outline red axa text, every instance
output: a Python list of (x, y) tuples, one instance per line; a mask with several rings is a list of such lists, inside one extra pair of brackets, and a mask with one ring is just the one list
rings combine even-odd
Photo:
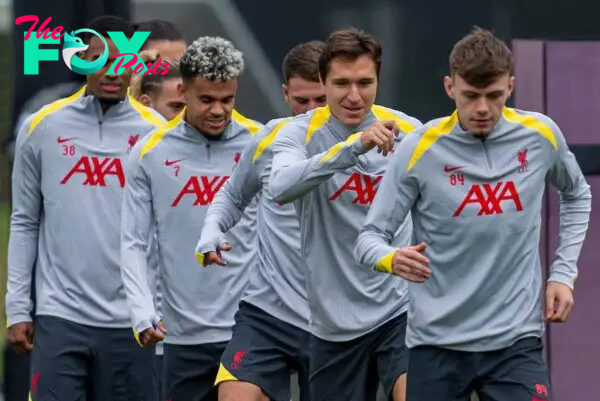
[(73, 167), (65, 176), (60, 183), (64, 185), (68, 183), (70, 179), (76, 175), (82, 174), (85, 178), (81, 185), (88, 186), (97, 186), (106, 187), (108, 176), (114, 176), (118, 181), (120, 186), (124, 188), (125, 182), (125, 178), (121, 161), (119, 158), (88, 156), (82, 156)]
[(457, 217), (461, 215), (465, 208), (470, 204), (474, 204), (479, 206), (479, 210), (476, 216), (502, 214), (504, 202), (512, 202), (518, 212), (523, 210), (522, 203), (519, 194), (513, 181), (499, 182), (493, 184), (476, 184), (472, 185), (464, 199), (452, 216)]
[(331, 201), (335, 201), (346, 192), (351, 192), (354, 196), (353, 203), (363, 205), (370, 205), (375, 197), (377, 190), (377, 186), (383, 176), (371, 176), (357, 173), (353, 173), (349, 178), (330, 198)]
[(184, 197), (188, 196), (192, 196), (194, 200), (193, 206), (206, 206), (213, 202), (214, 197), (227, 181), (230, 176), (216, 176), (212, 177), (202, 176), (191, 176), (188, 180), (171, 205), (173, 207), (177, 207)]

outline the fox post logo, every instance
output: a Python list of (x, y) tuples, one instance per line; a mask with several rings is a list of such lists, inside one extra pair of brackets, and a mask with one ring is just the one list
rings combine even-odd
[[(40, 45), (53, 45), (60, 44), (60, 39), (64, 38), (62, 50), (62, 58), (68, 68), (78, 74), (89, 75), (98, 71), (105, 66), (109, 55), (108, 45), (104, 37), (91, 29), (80, 29), (70, 33), (66, 32), (62, 33), (64, 27), (58, 26), (51, 31), (47, 26), (53, 17), (49, 17), (34, 31), (40, 19), (34, 15), (27, 15), (16, 18), (15, 24), (20, 25), (25, 22), (34, 22), (25, 34), (24, 43), (24, 75), (39, 75), (39, 61), (59, 61), (59, 49), (44, 48)], [(135, 75), (166, 74), (170, 68), (169, 64), (165, 62), (162, 68), (156, 69), (162, 65), (162, 59), (153, 64), (145, 65), (138, 53), (151, 32), (142, 32), (138, 31), (129, 39), (121, 32), (107, 32), (110, 38), (120, 52), (107, 74), (114, 75), (120, 75), (128, 68), (132, 68)], [(79, 53), (88, 49), (89, 45), (84, 44), (81, 38), (75, 36), (81, 33), (89, 33), (98, 37), (104, 43), (104, 49), (99, 58), (93, 61), (85, 61), (78, 57)]]

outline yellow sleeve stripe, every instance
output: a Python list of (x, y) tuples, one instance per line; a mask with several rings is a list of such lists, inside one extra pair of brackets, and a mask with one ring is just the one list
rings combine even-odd
[(282, 127), (289, 123), (289, 119), (278, 123), (268, 135), (260, 141), (255, 151), (253, 158), (252, 163), (255, 163), (258, 159), (264, 152), (274, 141), (278, 133)]
[(393, 259), (397, 251), (398, 250), (394, 250), (379, 260), (375, 268), (376, 271), (387, 273), (392, 273), (393, 271), (392, 265)]
[(134, 110), (140, 114), (140, 117), (149, 123), (158, 127), (163, 125), (166, 123), (162, 119), (155, 115), (150, 109), (139, 102), (132, 96), (130, 95), (128, 90), (128, 95), (130, 103)]
[(309, 124), (306, 134), (305, 140), (305, 144), (308, 144), (312, 138), (312, 137), (316, 131), (324, 126), (330, 118), (331, 114), (329, 106), (323, 106), (325, 107), (320, 107), (315, 110), (312, 115)]
[(232, 113), (232, 118), (233, 120), (247, 128), (253, 136), (261, 129), (261, 126), (253, 121), (247, 118), (235, 110), (233, 110)]
[(391, 111), (381, 106), (375, 105), (371, 109), (375, 117), (379, 120), (392, 120), (397, 124), (401, 131), (407, 134), (413, 131), (416, 127), (406, 120), (401, 118)]
[(451, 132), (458, 120), (458, 115), (456, 111), (450, 116), (442, 119), (438, 124), (427, 129), (420, 138), (412, 154), (406, 169), (407, 172), (410, 171), (423, 155), (440, 137)]
[(136, 341), (140, 347), (144, 347), (143, 346), (140, 339), (140, 335), (134, 328), (133, 330), (133, 334)]
[(28, 131), (28, 135), (31, 135), (34, 130), (45, 118), (51, 114), (56, 112), (61, 109), (77, 100), (85, 94), (86, 86), (83, 86), (81, 89), (69, 97), (57, 100), (44, 107), (39, 111), (35, 115), (32, 120)]
[(506, 120), (513, 123), (519, 124), (527, 128), (537, 132), (547, 139), (552, 145), (555, 150), (558, 149), (557, 141), (554, 133), (548, 125), (541, 121), (530, 115), (526, 115), (518, 113), (515, 109), (506, 107), (503, 110), (503, 115)]
[(320, 163), (323, 163), (329, 160), (338, 154), (344, 147), (352, 145), (355, 142), (361, 138), (362, 132), (358, 132), (349, 136), (344, 142), (340, 142), (335, 145), (321, 158)]
[(195, 251), (195, 257), (198, 263), (203, 267), (204, 267), (204, 255), (201, 253), (197, 251)]
[(179, 115), (172, 120), (165, 124), (155, 131), (144, 145), (140, 152), (139, 159), (140, 160), (148, 153), (157, 146), (159, 142), (163, 139), (165, 134), (169, 131), (174, 128), (182, 121), (185, 110), (185, 108)]
[(228, 370), (221, 362), (220, 364), (217, 375), (214, 385), (215, 386), (223, 382), (230, 381), (238, 381), (239, 379), (232, 374)]

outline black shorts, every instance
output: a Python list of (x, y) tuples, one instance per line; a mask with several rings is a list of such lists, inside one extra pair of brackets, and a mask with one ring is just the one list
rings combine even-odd
[(468, 401), (473, 391), (478, 394), (480, 401), (544, 401), (551, 400), (551, 393), (548, 370), (542, 356), (543, 345), (540, 338), (530, 337), (521, 340), (509, 347), (498, 351), (480, 352), (455, 351), (432, 346), (419, 346), (411, 349), (409, 367), (409, 373), (407, 377), (407, 401)]
[(154, 357), (153, 370), (153, 377), (155, 388), (155, 395), (154, 399), (157, 401), (163, 401), (165, 400), (163, 392), (163, 388), (162, 384), (163, 378), (163, 355), (156, 354)]
[(297, 371), (300, 390), (300, 397), (301, 401), (308, 400), (308, 368), (309, 356), (307, 348), (309, 333), (293, 325), (284, 322), (276, 318), (257, 307), (242, 301), (235, 316), (235, 324), (232, 337), (221, 359), (221, 364), (215, 385), (227, 381), (238, 380), (255, 384), (274, 401), (290, 401), (290, 380), (292, 371)]
[(59, 318), (48, 316), (37, 316), (34, 328), (34, 346), (32, 357), (31, 397), (33, 401), (75, 401), (79, 400), (98, 401), (110, 400), (121, 401), (145, 401), (153, 398), (154, 388), (152, 384), (152, 366), (154, 350), (141, 348), (135, 340), (132, 329), (99, 328), (83, 325)]
[(406, 373), (408, 364), (408, 350), (405, 344), (406, 322), (406, 312), (363, 336), (344, 342), (330, 342), (312, 336), (310, 343), (311, 358), (310, 363), (310, 377), (309, 384), (311, 401), (375, 401), (380, 381), (387, 396), (391, 397), (394, 385), (398, 377)]
[(180, 401), (217, 401), (217, 393), (213, 386), (218, 371), (220, 358), (227, 344), (226, 342), (192, 345), (184, 345), (164, 344), (163, 365), (163, 391), (165, 400)]

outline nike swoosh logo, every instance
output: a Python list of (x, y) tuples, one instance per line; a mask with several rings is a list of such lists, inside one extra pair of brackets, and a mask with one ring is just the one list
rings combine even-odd
[(464, 166), (451, 167), (447, 165), (444, 168), (444, 172), (447, 173), (448, 173), (462, 169)]
[(64, 143), (75, 139), (77, 138), (66, 138), (58, 137), (57, 140), (58, 143)]
[(186, 159), (178, 159), (180, 160), (169, 161), (171, 160), (166, 160), (165, 163), (166, 166), (170, 166), (177, 163), (182, 161)]

